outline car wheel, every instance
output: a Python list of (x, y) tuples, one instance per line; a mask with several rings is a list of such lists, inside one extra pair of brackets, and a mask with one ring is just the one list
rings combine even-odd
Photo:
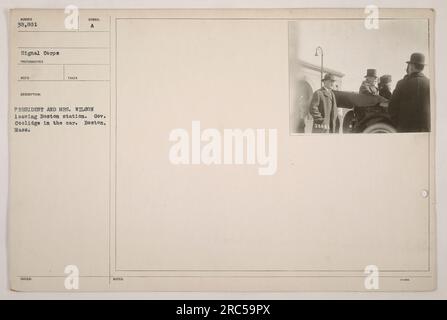
[(375, 123), (366, 127), (363, 131), (363, 133), (393, 133), (397, 132), (395, 128), (392, 126), (386, 123), (384, 123), (378, 122), (380, 123)]

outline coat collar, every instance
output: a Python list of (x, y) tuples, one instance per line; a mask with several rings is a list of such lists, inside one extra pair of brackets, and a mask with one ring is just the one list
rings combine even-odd
[(362, 82), (362, 86), (372, 87), (376, 87), (376, 85), (370, 83), (365, 80)]
[(330, 90), (324, 87), (323, 87), (319, 89), (323, 94), (324, 95), (328, 97), (332, 97), (332, 90)]
[(415, 72), (410, 75), (409, 76), (410, 78), (417, 77), (425, 77), (425, 76), (423, 72)]

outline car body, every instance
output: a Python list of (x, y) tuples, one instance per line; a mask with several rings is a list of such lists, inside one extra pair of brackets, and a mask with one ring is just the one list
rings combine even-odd
[(380, 96), (361, 94), (353, 92), (341, 91), (334, 91), (338, 108), (347, 109), (343, 113), (343, 118), (341, 122), (342, 130), (343, 133), (389, 133), (396, 132), (388, 112), (388, 100)]

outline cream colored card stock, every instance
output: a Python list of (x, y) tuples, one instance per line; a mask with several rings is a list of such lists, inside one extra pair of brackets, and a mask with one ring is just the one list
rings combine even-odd
[[(436, 284), (434, 157), (435, 82), (431, 81), (431, 132), (368, 134), (327, 133), (313, 133), (312, 115), (303, 116), (297, 104), (303, 96), (296, 84), (306, 82), (310, 91), (306, 101), (320, 88), (320, 75), (334, 73), (338, 92), (357, 91), (368, 68), (378, 69), (379, 75), (391, 73), (395, 84), (405, 74), (406, 62), (413, 52), (423, 52), (426, 58), (425, 75), (433, 74), (433, 35), (434, 17), (431, 10), (381, 9), (377, 21), (362, 9), (326, 10), (79, 10), (73, 7), (66, 10), (10, 10), (10, 76), (9, 139), (10, 146), (9, 267), (11, 289), (22, 291), (130, 291), (299, 291), (303, 290), (404, 291), (433, 290)], [(336, 116), (346, 124), (348, 109), (339, 104)], [(294, 129), (300, 120), (306, 126), (302, 133)], [(314, 52), (319, 45), (323, 52)]]

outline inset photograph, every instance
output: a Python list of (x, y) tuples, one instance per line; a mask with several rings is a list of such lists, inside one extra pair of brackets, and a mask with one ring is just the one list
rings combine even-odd
[(289, 73), (290, 95), (290, 134), (315, 133), (324, 134), (430, 132), (430, 120), (429, 21), (422, 19), (379, 19), (375, 28), (368, 28), (363, 18), (352, 20), (306, 20), (289, 22)]

